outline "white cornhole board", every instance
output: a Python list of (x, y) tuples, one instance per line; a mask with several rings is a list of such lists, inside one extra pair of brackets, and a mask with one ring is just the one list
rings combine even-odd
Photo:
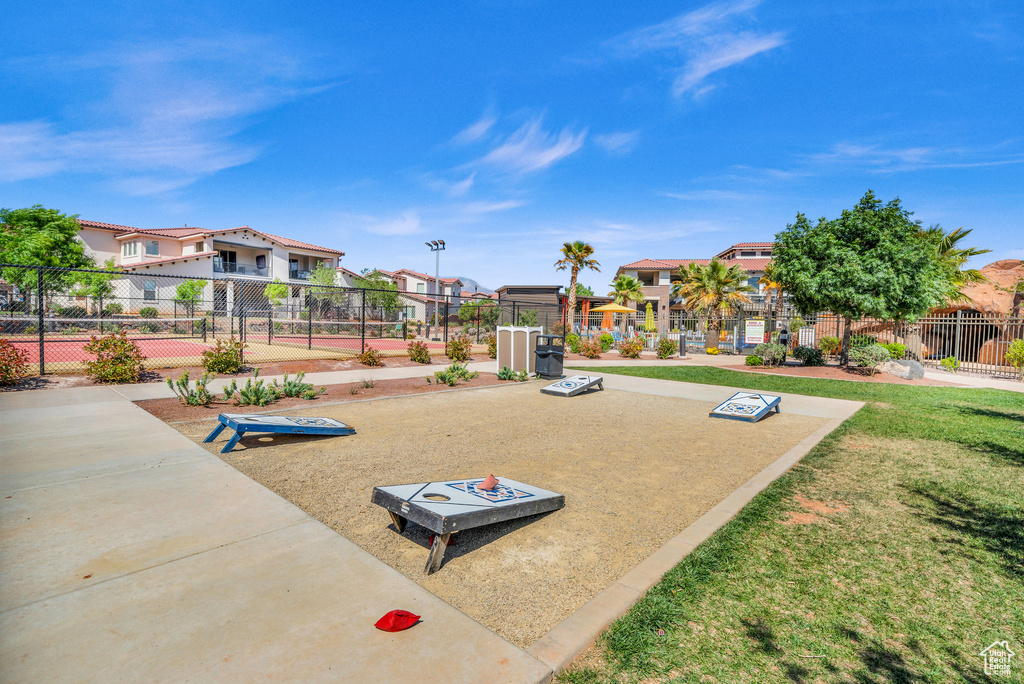
[(561, 509), (564, 505), (564, 495), (505, 478), (498, 478), (499, 483), (493, 491), (486, 491), (476, 488), (485, 478), (374, 487), (370, 502), (387, 509), (398, 532), (402, 534), (409, 519), (434, 532), (435, 536), (425, 570), (428, 575), (438, 569), (451, 534), (458, 531)]
[(541, 389), (542, 393), (566, 397), (572, 397), (588, 390), (596, 386), (603, 391), (603, 378), (600, 376), (586, 376), (578, 375), (568, 377), (558, 381)]
[(751, 422), (757, 422), (774, 409), (776, 413), (780, 412), (781, 397), (778, 396), (745, 392), (737, 392), (728, 399), (717, 406), (710, 412), (709, 416)]

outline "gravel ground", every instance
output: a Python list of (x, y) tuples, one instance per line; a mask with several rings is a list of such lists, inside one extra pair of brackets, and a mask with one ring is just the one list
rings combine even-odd
[[(358, 435), (336, 438), (285, 436), (252, 437), (222, 459), (295, 504), (429, 590), (514, 643), (525, 648), (746, 481), (824, 423), (824, 419), (776, 413), (756, 424), (708, 418), (709, 403), (610, 390), (567, 399), (540, 394), (538, 382), (446, 393), (403, 397), (323, 408), (315, 414), (334, 417), (356, 427)], [(439, 572), (426, 577), (427, 531), (412, 523), (398, 536), (384, 510), (368, 503), (373, 486), (487, 476), (488, 472), (563, 493), (567, 503), (562, 511), (458, 533)], [(208, 421), (175, 425), (198, 443), (210, 429)], [(214, 444), (204, 446), (216, 454), (225, 435)]]

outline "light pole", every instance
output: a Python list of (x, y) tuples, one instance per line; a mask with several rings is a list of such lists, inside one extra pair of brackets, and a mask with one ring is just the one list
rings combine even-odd
[(441, 240), (430, 241), (425, 243), (431, 251), (435, 253), (435, 311), (434, 309), (435, 316), (434, 321), (435, 325), (434, 336), (430, 339), (433, 341), (441, 341), (438, 334), (439, 320), (439, 308), (438, 304), (439, 286), (439, 252), (445, 250), (445, 242)]

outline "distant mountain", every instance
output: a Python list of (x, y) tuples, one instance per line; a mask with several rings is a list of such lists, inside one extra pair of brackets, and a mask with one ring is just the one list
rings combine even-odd
[(473, 279), (461, 276), (452, 276), (458, 278), (463, 284), (463, 291), (471, 292), (476, 291), (488, 294), (491, 294), (495, 291), (481, 285)]

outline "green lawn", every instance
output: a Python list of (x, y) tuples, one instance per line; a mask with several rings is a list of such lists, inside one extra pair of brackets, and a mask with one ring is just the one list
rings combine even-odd
[(1008, 640), (1016, 653), (1012, 681), (1024, 681), (1024, 394), (990, 390), (911, 386), (755, 375), (708, 367), (601, 368), (601, 372), (865, 401), (867, 405), (674, 569), (600, 639), (598, 645), (558, 679), (567, 684), (614, 682), (988, 682), (978, 652), (996, 640)]

